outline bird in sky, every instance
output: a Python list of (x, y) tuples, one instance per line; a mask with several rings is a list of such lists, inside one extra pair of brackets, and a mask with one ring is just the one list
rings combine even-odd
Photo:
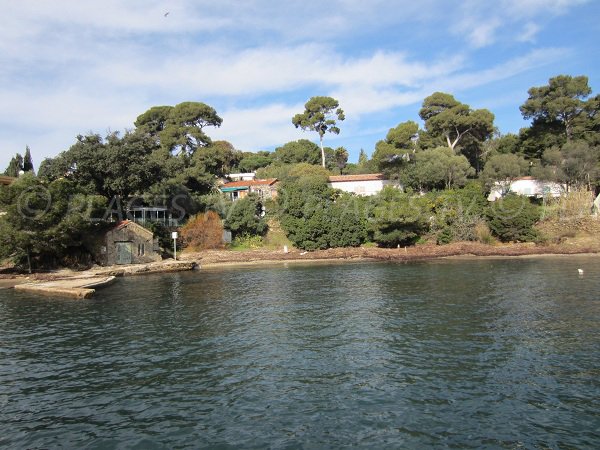
[(168, 16), (170, 12), (168, 11), (164, 13), (164, 17), (167, 17)]

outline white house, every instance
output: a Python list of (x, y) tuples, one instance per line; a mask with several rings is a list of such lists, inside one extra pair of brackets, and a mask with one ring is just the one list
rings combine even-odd
[(383, 174), (380, 173), (376, 174), (349, 175), (331, 176), (329, 178), (329, 186), (333, 188), (363, 196), (368, 196), (377, 194), (386, 186), (400, 187), (400, 183), (385, 178)]
[(507, 190), (505, 183), (496, 182), (488, 197), (488, 201), (494, 201), (502, 197), (503, 191), (503, 187), (508, 192), (516, 193), (516, 194), (524, 196), (540, 198), (549, 196), (552, 197), (560, 197), (566, 190), (565, 186), (555, 182), (544, 181), (538, 180), (530, 176), (526, 176), (512, 180)]

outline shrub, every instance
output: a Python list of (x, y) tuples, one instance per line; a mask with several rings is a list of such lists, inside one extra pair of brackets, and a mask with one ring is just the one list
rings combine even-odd
[(213, 211), (199, 214), (191, 218), (186, 225), (181, 228), (181, 238), (186, 246), (196, 250), (222, 248), (223, 246), (223, 227), (219, 215)]
[(494, 243), (494, 238), (487, 224), (484, 220), (479, 220), (476, 224), (474, 228), (474, 233), (478, 242), (485, 244), (490, 245)]
[(435, 215), (431, 225), (432, 231), (436, 236), (437, 244), (446, 244), (455, 241), (473, 241), (478, 240), (475, 231), (476, 225), (482, 221), (487, 203), (480, 183), (471, 182), (461, 189), (455, 189), (429, 193), (427, 197)]
[(255, 235), (243, 234), (236, 237), (232, 244), (232, 248), (235, 250), (239, 250), (256, 249), (260, 248), (264, 246), (264, 242), (262, 236)]
[(390, 187), (385, 187), (374, 200), (376, 205), (373, 210), (373, 219), (372, 223), (373, 239), (380, 247), (394, 247), (398, 245), (414, 244), (429, 228), (429, 222), (431, 211), (426, 197), (415, 197)]
[(225, 226), (231, 230), (234, 239), (243, 235), (256, 235), (261, 236), (265, 234), (267, 230), (267, 225), (266, 221), (262, 215), (262, 204), (259, 198), (254, 195), (250, 195), (242, 199), (233, 202), (227, 214), (225, 221)]
[(323, 249), (333, 247), (359, 246), (366, 241), (368, 232), (365, 208), (366, 200), (349, 194), (340, 194), (327, 186), (327, 177), (320, 173), (309, 173), (284, 182), (278, 198), (281, 224), (291, 242), (298, 248), (308, 250)]
[(509, 194), (503, 198), (492, 203), (488, 208), (486, 214), (489, 226), (494, 235), (504, 242), (513, 241), (529, 242), (537, 240), (537, 234), (533, 227), (539, 219), (540, 215), (539, 207), (531, 203), (529, 199), (515, 194)]

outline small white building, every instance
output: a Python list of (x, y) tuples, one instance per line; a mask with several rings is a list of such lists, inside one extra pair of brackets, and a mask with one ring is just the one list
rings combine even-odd
[(380, 173), (376, 174), (347, 175), (333, 176), (329, 176), (329, 187), (358, 195), (367, 196), (378, 194), (385, 186), (401, 187), (399, 183), (385, 178), (383, 174)]
[(530, 176), (513, 179), (506, 190), (506, 183), (496, 182), (488, 197), (488, 201), (495, 201), (503, 196), (503, 189), (507, 193), (511, 192), (519, 195), (538, 198), (547, 197), (560, 197), (566, 190), (565, 186), (555, 182), (542, 181)]
[(252, 172), (248, 173), (234, 173), (226, 175), (226, 178), (232, 181), (251, 181), (255, 179), (256, 178), (256, 174), (255, 172)]

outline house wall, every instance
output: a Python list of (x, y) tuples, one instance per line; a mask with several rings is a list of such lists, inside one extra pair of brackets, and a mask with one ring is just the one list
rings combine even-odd
[(136, 224), (132, 223), (111, 230), (106, 233), (105, 244), (101, 252), (103, 257), (102, 260), (105, 265), (113, 265), (117, 264), (117, 242), (130, 242), (132, 251), (132, 264), (148, 263), (159, 261), (162, 259), (159, 253), (158, 243), (151, 232)]
[(354, 181), (332, 182), (328, 183), (330, 187), (359, 195), (368, 196), (377, 194), (386, 186), (397, 186), (397, 184), (390, 180), (370, 180), (366, 181)]
[[(532, 197), (543, 197), (547, 195), (554, 197), (560, 197), (565, 191), (564, 186), (557, 183), (528, 179), (523, 180), (515, 180), (510, 185), (509, 191), (520, 195)], [(488, 197), (488, 201), (494, 201), (502, 197), (502, 191), (500, 186), (493, 188)]]

